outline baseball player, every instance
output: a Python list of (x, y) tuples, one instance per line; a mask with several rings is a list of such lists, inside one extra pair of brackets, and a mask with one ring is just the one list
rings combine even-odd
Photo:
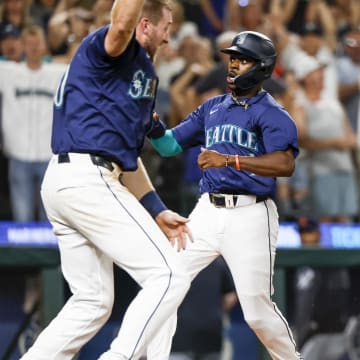
[[(212, 98), (201, 105), (181, 123), (161, 137), (151, 141), (162, 156), (171, 156), (200, 143), (203, 147), (198, 158), (198, 165), (203, 171), (200, 187), (201, 196), (190, 216), (189, 226), (194, 236), (194, 241), (180, 254), (192, 279), (205, 267), (220, 255), (224, 257), (231, 271), (246, 321), (264, 345), (274, 360), (300, 360), (293, 337), (287, 322), (272, 300), (273, 288), (273, 275), (278, 229), (278, 215), (274, 200), (276, 176), (290, 176), (294, 169), (294, 159), (298, 153), (297, 128), (287, 112), (262, 87), (262, 82), (271, 76), (276, 60), (276, 53), (272, 40), (258, 32), (244, 31), (235, 36), (230, 47), (221, 50), (231, 56), (228, 66), (227, 83), (231, 93)], [(159, 348), (160, 341), (166, 341), (166, 336), (159, 336), (149, 348), (150, 355), (153, 347)]]
[(39, 336), (22, 360), (71, 360), (86, 342), (92, 338), (110, 316), (114, 298), (113, 263), (123, 268), (142, 288), (126, 311), (119, 334), (113, 341), (109, 350), (100, 356), (101, 360), (140, 359), (149, 340), (170, 315), (175, 312), (189, 287), (191, 281), (166, 236), (184, 238), (191, 236), (186, 225), (187, 219), (166, 209), (153, 188), (138, 157), (146, 136), (160, 136), (165, 131), (162, 126), (153, 122), (152, 117), (157, 81), (152, 61), (159, 46), (168, 42), (172, 16), (168, 0), (116, 0), (113, 5), (110, 24), (97, 30), (84, 39), (60, 82), (54, 101), (52, 141), (53, 156), (49, 163), (42, 185), (41, 193), (47, 214), (59, 242), (62, 271), (73, 294), (58, 315)]

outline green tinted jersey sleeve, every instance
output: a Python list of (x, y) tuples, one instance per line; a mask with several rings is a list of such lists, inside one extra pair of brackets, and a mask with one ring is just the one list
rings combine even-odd
[(182, 152), (183, 151), (182, 147), (178, 144), (177, 140), (175, 139), (171, 130), (166, 130), (165, 134), (162, 137), (150, 140), (153, 146), (160, 155), (164, 157), (169, 157), (174, 156)]

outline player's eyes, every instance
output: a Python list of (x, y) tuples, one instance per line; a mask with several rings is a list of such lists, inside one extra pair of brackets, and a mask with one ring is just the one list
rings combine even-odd
[(231, 57), (230, 59), (231, 63), (238, 62), (240, 64), (247, 64), (248, 62), (249, 61), (245, 58), (239, 58)]

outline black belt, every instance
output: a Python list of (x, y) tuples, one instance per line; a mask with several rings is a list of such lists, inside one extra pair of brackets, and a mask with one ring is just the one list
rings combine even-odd
[[(112, 162), (102, 157), (97, 155), (89, 154), (91, 160), (94, 165), (100, 166), (105, 168), (112, 172), (114, 169), (114, 165), (113, 167)], [(70, 163), (70, 157), (68, 153), (62, 153), (58, 155), (58, 163)]]
[[(232, 198), (232, 202), (233, 204), (237, 204), (239, 196), (243, 196), (245, 195), (228, 195), (216, 193), (209, 193), (209, 198), (211, 203), (218, 207), (228, 208), (229, 207), (226, 201), (226, 197), (227, 198), (230, 196)], [(255, 196), (255, 202), (258, 203), (267, 200), (269, 197), (265, 195), (255, 195), (247, 194), (246, 196)]]

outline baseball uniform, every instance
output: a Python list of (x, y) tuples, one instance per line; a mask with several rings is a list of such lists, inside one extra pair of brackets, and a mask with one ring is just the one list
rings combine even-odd
[(177, 308), (189, 287), (189, 279), (168, 240), (147, 211), (129, 190), (118, 181), (124, 171), (135, 170), (145, 136), (155, 128), (151, 120), (154, 104), (157, 80), (152, 62), (145, 50), (133, 36), (126, 49), (119, 57), (108, 56), (103, 45), (109, 25), (97, 30), (84, 39), (60, 83), (54, 101), (52, 148), (54, 155), (49, 164), (42, 186), (42, 196), (49, 220), (59, 241), (62, 271), (73, 294), (58, 315), (40, 335), (31, 349), (23, 356), (22, 360), (70, 360), (109, 318), (114, 300), (113, 263), (123, 268), (142, 288), (126, 312), (118, 335), (113, 341), (109, 350), (101, 356), (101, 360), (124, 359), (138, 359), (144, 351), (148, 340)]
[[(200, 183), (201, 196), (190, 216), (190, 227), (195, 239), (180, 256), (192, 278), (221, 254), (227, 263), (232, 274), (245, 319), (269, 352), (273, 360), (296, 360), (300, 359), (289, 325), (272, 299), (273, 289), (273, 276), (277, 234), (279, 226), (277, 210), (274, 201), (276, 182), (275, 177), (265, 177), (224, 165), (218, 168), (209, 168), (204, 171)], [(278, 151), (293, 150), (294, 156), (298, 155), (297, 131), (294, 122), (285, 110), (265, 91), (260, 91), (255, 97), (234, 100), (231, 94), (222, 95), (208, 100), (176, 127), (168, 131), (164, 137), (151, 141), (163, 156), (171, 156), (197, 144), (202, 144), (206, 149), (225, 154), (255, 157)]]

